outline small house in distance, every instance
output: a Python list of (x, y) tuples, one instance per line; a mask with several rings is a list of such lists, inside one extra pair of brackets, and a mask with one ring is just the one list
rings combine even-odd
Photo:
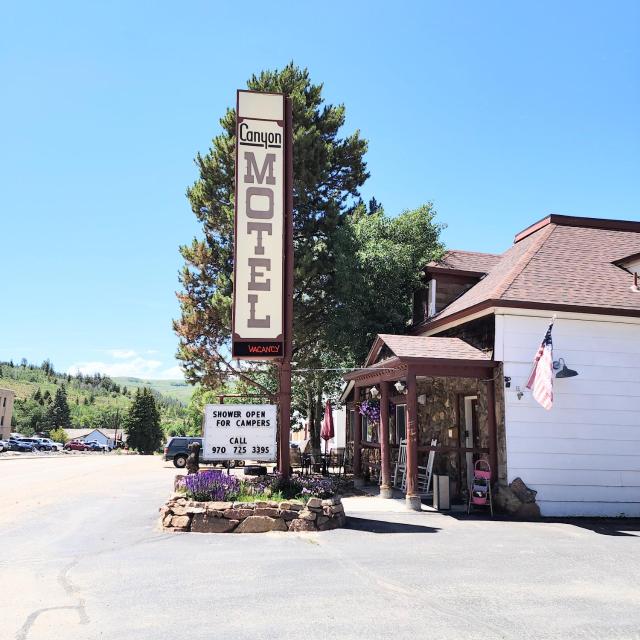
[(109, 446), (111, 448), (115, 448), (116, 444), (126, 441), (126, 434), (124, 434), (122, 429), (111, 429), (103, 428), (101, 429), (65, 429), (65, 432), (70, 440), (81, 440), (85, 442), (96, 441), (100, 444)]
[[(513, 246), (500, 255), (449, 250), (440, 262), (425, 266), (428, 288), (415, 296), (412, 323), (406, 335), (378, 335), (363, 368), (347, 375), (343, 399), (347, 404), (347, 436), (355, 474), (381, 478), (382, 494), (388, 496), (394, 455), (402, 441), (406, 441), (406, 494), (409, 507), (419, 505), (421, 468), (425, 467), (430, 450), (435, 452), (435, 472), (448, 475), (453, 496), (465, 501), (474, 464), (480, 457), (488, 461), (506, 507), (518, 515), (571, 516), (640, 516), (640, 294), (637, 275), (640, 270), (640, 222), (550, 215), (517, 234)], [(552, 332), (554, 369), (552, 408), (545, 410), (526, 387), (534, 359), (554, 315)], [(362, 416), (358, 408), (374, 396), (381, 398), (379, 422)]]

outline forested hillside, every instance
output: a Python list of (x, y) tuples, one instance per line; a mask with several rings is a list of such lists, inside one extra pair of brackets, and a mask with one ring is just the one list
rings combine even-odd
[[(20, 364), (9, 362), (0, 362), (0, 388), (13, 389), (16, 393), (12, 424), (13, 430), (28, 435), (38, 432), (49, 432), (53, 427), (72, 428), (122, 428), (124, 420), (140, 383), (128, 386), (101, 374), (89, 375), (70, 375), (56, 372), (52, 363), (48, 360), (37, 366), (22, 360)], [(187, 417), (187, 403), (152, 390), (161, 418), (161, 425), (167, 435), (184, 431)]]

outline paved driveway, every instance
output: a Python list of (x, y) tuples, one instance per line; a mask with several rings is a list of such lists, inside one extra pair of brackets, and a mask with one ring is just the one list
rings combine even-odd
[(106, 456), (0, 461), (0, 638), (69, 640), (186, 638), (193, 639), (338, 639), (419, 638), (448, 639), (640, 638), (640, 527), (636, 524), (519, 523), (460, 519), (436, 513), (407, 513), (373, 498), (345, 500), (351, 528), (324, 533), (243, 535), (165, 534), (156, 529), (157, 508), (169, 492), (175, 470), (156, 457)]

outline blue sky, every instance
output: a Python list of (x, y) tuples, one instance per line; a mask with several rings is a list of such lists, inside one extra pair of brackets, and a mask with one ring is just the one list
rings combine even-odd
[(310, 70), (313, 80), (324, 82), (326, 100), (347, 105), (347, 131), (358, 127), (371, 144), (367, 159), (371, 175), (362, 197), (376, 196), (391, 215), (432, 200), (447, 228), (443, 238), (450, 247), (492, 252), (507, 249), (517, 231), (550, 212), (640, 220), (640, 2), (335, 2), (61, 2), (6, 3), (0, 13), (0, 272), (1, 276), (0, 359), (52, 360), (59, 371), (78, 366), (118, 375), (174, 378), (177, 372), (171, 319), (177, 316), (178, 247), (199, 232), (183, 192), (197, 176), (192, 160), (219, 130), (218, 120), (253, 71), (284, 66), (291, 59)]

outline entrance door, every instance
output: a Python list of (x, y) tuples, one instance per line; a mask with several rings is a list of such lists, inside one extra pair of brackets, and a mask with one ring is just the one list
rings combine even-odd
[[(465, 429), (464, 436), (465, 448), (474, 448), (477, 442), (478, 434), (477, 407), (478, 400), (476, 396), (465, 396), (464, 401), (464, 423)], [(466, 472), (467, 486), (470, 486), (473, 475), (474, 459), (474, 454), (470, 452), (465, 452), (466, 464)]]

